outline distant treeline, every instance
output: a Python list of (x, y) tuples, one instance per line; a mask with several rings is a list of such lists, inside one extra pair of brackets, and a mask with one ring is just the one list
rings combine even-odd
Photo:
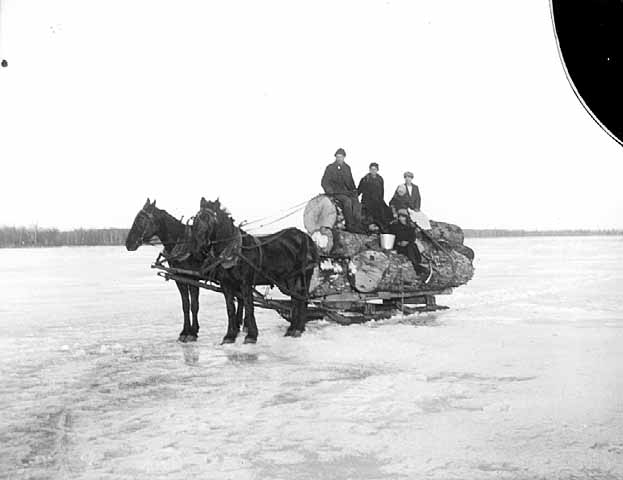
[(464, 229), (464, 235), (469, 238), (480, 237), (523, 237), (546, 236), (593, 236), (616, 235), (623, 235), (623, 230), (610, 229), (598, 230), (577, 229), (559, 230), (519, 230), (497, 229)]
[(112, 228), (104, 229), (76, 229), (68, 231), (61, 231), (55, 228), (17, 227), (0, 227), (0, 248), (35, 247), (70, 246), (120, 245), (124, 244), (129, 229)]
[[(76, 229), (68, 231), (61, 231), (55, 228), (15, 227), (0, 227), (0, 248), (35, 247), (70, 246), (124, 245), (129, 230), (119, 228), (97, 229)], [(623, 230), (517, 230), (495, 229), (463, 229), (466, 238), (483, 237), (522, 237), (545, 236), (588, 236), (623, 235)]]

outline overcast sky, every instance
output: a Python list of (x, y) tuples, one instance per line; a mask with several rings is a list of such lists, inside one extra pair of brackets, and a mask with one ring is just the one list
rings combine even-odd
[[(502, 1), (317, 1), (2, 0), (0, 56), (9, 60), (9, 68), (0, 69), (0, 224), (75, 227), (129, 226), (148, 195), (175, 216), (194, 214), (201, 196), (220, 197), (238, 221), (278, 213), (319, 193), (321, 176), (337, 147), (344, 147), (357, 182), (371, 161), (379, 162), (388, 201), (404, 170), (412, 170), (422, 193), (422, 210), (432, 218), (471, 228), (623, 228), (623, 150), (585, 112), (568, 83), (558, 56), (547, 0)], [(289, 223), (301, 223), (297, 214)]]

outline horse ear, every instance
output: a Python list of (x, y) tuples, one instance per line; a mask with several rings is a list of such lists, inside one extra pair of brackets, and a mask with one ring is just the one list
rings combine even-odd
[(221, 206), (220, 199), (218, 196), (215, 202), (214, 202), (216, 206), (220, 209)]
[(153, 206), (151, 207), (155, 207), (156, 205), (156, 200), (154, 200), (151, 205)]
[(148, 197), (144, 206), (144, 208), (149, 206), (150, 205), (150, 201), (149, 197)]
[(200, 209), (207, 208), (208, 201), (204, 198), (206, 197), (202, 197), (200, 201)]

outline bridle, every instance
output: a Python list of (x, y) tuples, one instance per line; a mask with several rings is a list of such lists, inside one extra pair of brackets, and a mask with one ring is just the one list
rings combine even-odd
[[(144, 207), (137, 213), (137, 218), (141, 216), (145, 217), (153, 224), (157, 223), (156, 222), (156, 217), (151, 213), (146, 211)], [(141, 237), (141, 244), (145, 244), (149, 242), (153, 236), (153, 234), (148, 237), (147, 239), (144, 231)]]

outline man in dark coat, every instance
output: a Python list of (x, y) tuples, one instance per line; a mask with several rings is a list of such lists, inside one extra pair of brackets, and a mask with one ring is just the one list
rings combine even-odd
[(396, 252), (405, 255), (412, 263), (415, 270), (418, 275), (427, 275), (430, 273), (427, 268), (421, 265), (421, 255), (417, 246), (415, 243), (416, 237), (415, 225), (410, 222), (407, 209), (399, 209), (397, 212), (397, 219), (390, 224), (389, 228), (389, 232), (395, 235), (395, 248)]
[(390, 201), (390, 205), (392, 208), (395, 216), (398, 210), (403, 209), (411, 209), (419, 212), (421, 204), (421, 199), (418, 186), (412, 183), (414, 176), (412, 172), (405, 172), (404, 175), (405, 183), (398, 186), (394, 195)]
[(378, 173), (379, 168), (378, 163), (374, 162), (369, 165), (369, 173), (360, 180), (357, 190), (361, 197), (362, 208), (364, 218), (368, 218), (383, 231), (387, 229), (389, 221), (391, 220), (391, 212), (384, 200), (384, 183), (383, 179)]
[(346, 155), (344, 149), (340, 148), (335, 152), (335, 161), (327, 166), (321, 181), (322, 187), (326, 193), (336, 199), (341, 203), (346, 224), (346, 228), (352, 232), (362, 232), (361, 223), (361, 205), (358, 199), (358, 193), (352, 175), (350, 167), (344, 161)]

